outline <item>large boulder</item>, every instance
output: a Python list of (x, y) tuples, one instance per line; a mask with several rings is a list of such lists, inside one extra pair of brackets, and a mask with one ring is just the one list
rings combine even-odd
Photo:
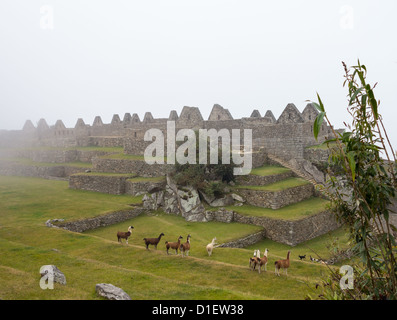
[(164, 191), (157, 192), (150, 195), (145, 195), (143, 198), (143, 204), (146, 209), (152, 210), (156, 210), (161, 207), (163, 208), (164, 212), (171, 213), (183, 216), (188, 221), (200, 221), (202, 222), (207, 221), (205, 217), (205, 208), (201, 202), (199, 194), (197, 190), (191, 186), (181, 187), (176, 185), (168, 175), (167, 178), (167, 182)]
[(97, 294), (109, 300), (131, 300), (130, 296), (124, 291), (122, 289), (115, 286), (111, 284), (101, 283), (96, 285), (96, 290)]
[(224, 197), (216, 199), (209, 204), (213, 207), (222, 207), (229, 206), (234, 204), (234, 200), (232, 196), (230, 195), (225, 195)]

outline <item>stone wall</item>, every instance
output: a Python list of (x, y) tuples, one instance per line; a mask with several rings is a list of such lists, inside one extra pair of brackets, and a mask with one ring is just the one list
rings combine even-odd
[(125, 193), (134, 196), (143, 194), (156, 192), (164, 189), (166, 184), (166, 180), (165, 179), (160, 181), (142, 181), (136, 182), (130, 179), (126, 181), (126, 184)]
[(216, 221), (225, 223), (229, 223), (233, 222), (260, 226), (264, 228), (263, 231), (239, 240), (231, 246), (236, 247), (244, 247), (255, 243), (265, 238), (281, 243), (293, 246), (335, 230), (340, 227), (340, 223), (337, 222), (333, 213), (326, 211), (317, 214), (300, 220), (284, 220), (265, 217), (247, 216), (239, 214), (231, 210), (220, 209), (215, 211), (206, 211), (206, 216), (208, 221)]
[(228, 242), (221, 245), (218, 247), (238, 248), (243, 248), (252, 245), (261, 241), (265, 238), (265, 231), (260, 231), (260, 232), (244, 237), (243, 238)]
[(296, 176), (293, 171), (289, 171), (287, 172), (275, 175), (264, 176), (254, 175), (250, 175), (238, 176), (236, 180), (237, 183), (242, 184), (248, 186), (263, 186), (268, 184), (275, 183), (282, 180)]
[(20, 158), (26, 158), (36, 162), (55, 163), (81, 162), (91, 162), (93, 158), (109, 154), (109, 152), (93, 150), (79, 150), (73, 149), (69, 150), (53, 149), (55, 150), (45, 149), (27, 149), (15, 151), (15, 157)]
[(235, 213), (234, 216), (234, 222), (257, 225), (264, 227), (264, 237), (272, 240), (278, 242), (293, 246), (295, 246), (300, 243), (304, 242), (337, 229), (340, 225), (336, 220), (334, 214), (325, 210), (324, 212), (299, 220), (293, 221), (277, 219), (273, 219), (265, 217), (255, 217), (245, 216)]
[(130, 175), (100, 175), (90, 174), (77, 174), (69, 176), (69, 188), (83, 190), (99, 192), (118, 195), (125, 194), (126, 190), (126, 180), (133, 177)]
[(239, 188), (238, 193), (245, 198), (248, 203), (255, 206), (274, 209), (279, 209), (288, 205), (296, 203), (307, 199), (313, 196), (314, 192), (314, 186), (311, 184), (304, 184), (306, 185), (299, 186), (278, 191), (267, 191), (261, 190), (245, 189)]
[(329, 149), (311, 148), (306, 148), (304, 151), (304, 158), (309, 161), (316, 164), (321, 163), (328, 162), (329, 157), (330, 155), (330, 151)]
[(132, 219), (136, 217), (145, 212), (145, 209), (139, 207), (129, 210), (125, 210), (114, 212), (107, 214), (91, 218), (74, 221), (68, 222), (63, 222), (54, 224), (54, 226), (75, 232), (81, 232), (111, 225), (128, 220)]
[(98, 172), (121, 173), (134, 173), (142, 177), (154, 177), (165, 176), (171, 167), (166, 164), (154, 164), (152, 165), (148, 164), (143, 160), (116, 159), (115, 159), (94, 158), (92, 161), (93, 167), (93, 171)]

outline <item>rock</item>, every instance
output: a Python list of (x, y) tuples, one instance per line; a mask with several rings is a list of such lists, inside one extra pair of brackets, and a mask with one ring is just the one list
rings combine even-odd
[(233, 205), (234, 203), (233, 197), (231, 195), (227, 195), (222, 198), (217, 199), (213, 201), (212, 201), (210, 205), (213, 207), (223, 207)]
[(61, 284), (66, 285), (66, 278), (64, 274), (54, 265), (45, 265), (41, 267), (40, 272), (40, 273), (42, 277), (47, 274), (49, 275), (52, 274), (53, 276), (53, 281)]
[(205, 192), (199, 191), (200, 196), (203, 198), (206, 203), (210, 205), (212, 201), (216, 200), (215, 199), (215, 196), (211, 195), (207, 195)]
[(244, 203), (246, 201), (243, 199), (244, 198), (239, 195), (232, 193), (231, 196), (235, 201), (242, 202)]
[(152, 195), (145, 194), (143, 198), (142, 199), (144, 208), (150, 210), (156, 210), (163, 205), (164, 195), (164, 191), (160, 191), (158, 192), (150, 194)]
[(100, 284), (96, 284), (96, 290), (97, 294), (109, 300), (132, 300), (128, 294), (120, 288), (117, 287), (111, 284), (101, 283)]
[(303, 164), (303, 169), (309, 174), (310, 174), (317, 183), (324, 184), (325, 182), (325, 180), (324, 173), (322, 172), (309, 161), (304, 161)]
[(205, 213), (207, 221), (216, 221), (226, 223), (230, 223), (234, 221), (234, 211), (230, 211), (225, 209), (226, 208), (221, 208), (216, 211), (206, 211)]
[(61, 222), (62, 222), (65, 220), (63, 219), (50, 219), (45, 222), (45, 223), (47, 227), (48, 227), (59, 228), (52, 223)]

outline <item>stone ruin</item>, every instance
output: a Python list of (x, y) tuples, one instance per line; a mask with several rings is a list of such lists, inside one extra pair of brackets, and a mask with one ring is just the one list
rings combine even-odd
[(87, 124), (79, 117), (74, 128), (67, 128), (60, 119), (52, 126), (48, 125), (45, 119), (40, 119), (35, 127), (31, 120), (27, 120), (22, 130), (0, 131), (0, 147), (4, 148), (45, 146), (52, 147), (82, 147), (87, 146), (110, 147), (123, 147), (126, 154), (142, 155), (147, 145), (143, 140), (144, 135), (147, 130), (155, 128), (166, 134), (167, 121), (175, 121), (177, 130), (186, 128), (195, 129), (229, 129), (252, 129), (253, 139), (253, 147), (257, 149), (262, 148), (268, 153), (284, 160), (297, 159), (303, 159), (305, 148), (322, 142), (332, 132), (325, 122), (321, 129), (318, 141), (313, 138), (313, 125), (318, 112), (312, 104), (308, 104), (301, 113), (294, 104), (288, 104), (277, 120), (269, 109), (263, 117), (258, 110), (254, 110), (249, 118), (234, 119), (229, 110), (215, 103), (209, 116), (208, 120), (204, 120), (199, 108), (184, 106), (179, 116), (176, 110), (171, 111), (168, 118), (156, 118), (149, 112), (145, 113), (142, 121), (137, 114), (125, 113), (122, 120), (118, 114), (113, 115), (111, 123), (104, 123), (100, 116), (96, 116), (92, 124)]

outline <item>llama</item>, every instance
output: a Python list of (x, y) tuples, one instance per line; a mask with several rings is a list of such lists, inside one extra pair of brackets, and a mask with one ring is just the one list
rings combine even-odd
[(187, 241), (186, 243), (182, 243), (180, 246), (180, 250), (182, 254), (182, 258), (186, 252), (187, 257), (189, 255), (190, 247), (190, 237), (191, 239), (190, 233), (187, 237)]
[(165, 244), (166, 244), (167, 254), (169, 254), (169, 250), (170, 248), (175, 249), (176, 254), (178, 254), (178, 250), (180, 246), (180, 240), (184, 238), (181, 236), (180, 235), (177, 242), (170, 242), (166, 241)]
[(264, 264), (265, 273), (267, 271), (268, 255), (268, 251), (270, 251), (266, 248), (264, 253), (263, 258), (260, 258), (259, 256), (258, 263), (259, 267), (258, 269), (258, 273), (261, 273), (261, 268)]
[(290, 264), (290, 258), (289, 260), (290, 255), (290, 251), (288, 251), (287, 258), (288, 259), (280, 260), (276, 261), (275, 264), (275, 274), (279, 276), (280, 276), (279, 269), (280, 271), (280, 267), (281, 268), (285, 269), (287, 276), (287, 269), (289, 268)]
[(211, 256), (212, 254), (213, 248), (214, 250), (216, 243), (217, 245), (216, 240), (217, 240), (215, 236), (212, 240), (212, 242), (207, 245), (206, 248), (208, 255)]
[(158, 238), (144, 238), (143, 240), (145, 241), (146, 249), (149, 250), (149, 245), (154, 245), (154, 246), (157, 251), (157, 245), (160, 241), (161, 237), (164, 236), (164, 233), (161, 233)]
[(131, 235), (132, 233), (132, 229), (134, 229), (134, 227), (133, 226), (129, 226), (127, 232), (123, 232), (119, 231), (117, 233), (118, 242), (122, 243), (121, 239), (126, 239), (126, 244), (128, 244), (128, 239)]
[(255, 270), (257, 264), (258, 264), (260, 257), (260, 250), (258, 249), (259, 250), (254, 250), (253, 258), (252, 256), (249, 260), (249, 267), (253, 270)]

